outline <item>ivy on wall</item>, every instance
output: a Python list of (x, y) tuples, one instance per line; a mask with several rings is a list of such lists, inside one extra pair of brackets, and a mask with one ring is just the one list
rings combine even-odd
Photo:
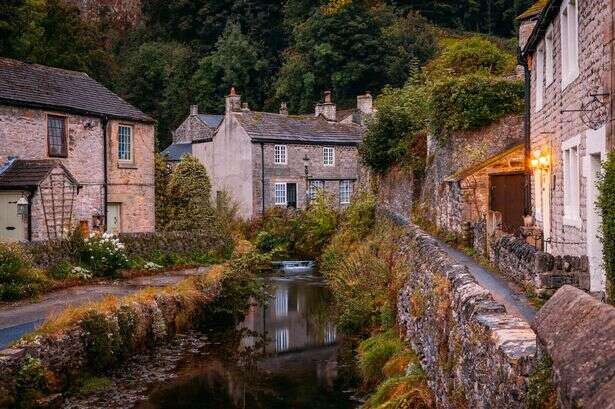
[(611, 304), (615, 304), (615, 152), (611, 152), (607, 160), (604, 165), (604, 171), (598, 185), (599, 195), (597, 203), (602, 215), (602, 236), (604, 264), (606, 274), (607, 288), (607, 299)]

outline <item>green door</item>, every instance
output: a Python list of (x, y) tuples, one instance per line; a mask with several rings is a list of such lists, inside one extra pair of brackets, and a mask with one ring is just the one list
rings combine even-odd
[(26, 240), (24, 224), (22, 220), (22, 217), (17, 214), (17, 202), (22, 196), (22, 192), (18, 191), (0, 191), (0, 240), (7, 241), (21, 241)]

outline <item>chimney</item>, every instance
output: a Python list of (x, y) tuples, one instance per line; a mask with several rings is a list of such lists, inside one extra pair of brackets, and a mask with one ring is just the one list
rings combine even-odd
[(332, 96), (331, 91), (324, 91), (324, 103), (320, 103), (316, 104), (315, 109), (315, 116), (323, 115), (328, 121), (336, 121), (336, 105), (332, 101)]
[(225, 112), (227, 113), (240, 111), (241, 109), (241, 96), (236, 94), (235, 88), (233, 86), (230, 91), (228, 96), (225, 99)]
[(250, 110), (248, 106), (248, 103), (247, 102), (243, 102), (242, 104), (241, 102), (241, 111), (247, 112), (251, 111)]
[(193, 116), (198, 116), (199, 114), (199, 110), (198, 105), (191, 105), (190, 108), (190, 115)]
[(371, 115), (373, 112), (373, 99), (371, 94), (368, 90), (364, 95), (361, 95), (357, 96), (357, 110), (361, 112), (362, 114)]
[(282, 116), (283, 115), (287, 116), (288, 114), (288, 110), (287, 103), (285, 102), (281, 102), (279, 112)]

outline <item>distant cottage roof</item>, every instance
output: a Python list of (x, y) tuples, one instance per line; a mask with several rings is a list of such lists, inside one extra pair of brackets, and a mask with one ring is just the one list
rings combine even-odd
[(351, 145), (355, 145), (360, 143), (362, 139), (362, 128), (355, 124), (342, 124), (328, 121), (321, 116), (296, 116), (259, 112), (235, 112), (235, 117), (254, 142), (276, 142), (318, 144)]
[(0, 188), (29, 188), (38, 186), (51, 172), (54, 168), (60, 166), (71, 181), (77, 184), (75, 179), (59, 160), (48, 159), (38, 160), (22, 160), (16, 159), (0, 174)]
[(188, 142), (189, 143), (174, 143), (168, 146), (162, 153), (162, 155), (165, 155), (169, 161), (180, 161), (183, 156), (192, 154), (192, 143)]
[(198, 116), (201, 121), (206, 125), (211, 128), (215, 129), (220, 125), (224, 118), (224, 115), (199, 114)]
[(99, 83), (84, 73), (22, 62), (5, 58), (0, 58), (0, 103), (46, 109), (56, 109), (81, 114), (99, 116), (107, 115), (112, 118), (132, 120), (142, 122), (154, 122), (153, 119), (128, 103)]

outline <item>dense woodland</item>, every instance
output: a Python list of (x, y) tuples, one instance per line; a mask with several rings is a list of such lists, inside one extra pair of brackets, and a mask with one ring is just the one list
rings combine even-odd
[(414, 71), (436, 55), (442, 32), (475, 31), (501, 37), (512, 37), (515, 29), (515, 17), (531, 4), (533, 0), (284, 0), (141, 0), (141, 13), (131, 21), (121, 18), (103, 2), (85, 19), (72, 0), (5, 0), (0, 5), (0, 55), (35, 63), (85, 71), (158, 120), (158, 147), (163, 148), (170, 142), (170, 131), (187, 115), (188, 105), (197, 102), (202, 112), (217, 113), (223, 109), (223, 97), (233, 84), (253, 109), (276, 110), (281, 101), (287, 101), (292, 114), (310, 112), (324, 89), (332, 89), (338, 106), (353, 106), (355, 96), (368, 90), (378, 95), (387, 85), (396, 88), (403, 86)]

